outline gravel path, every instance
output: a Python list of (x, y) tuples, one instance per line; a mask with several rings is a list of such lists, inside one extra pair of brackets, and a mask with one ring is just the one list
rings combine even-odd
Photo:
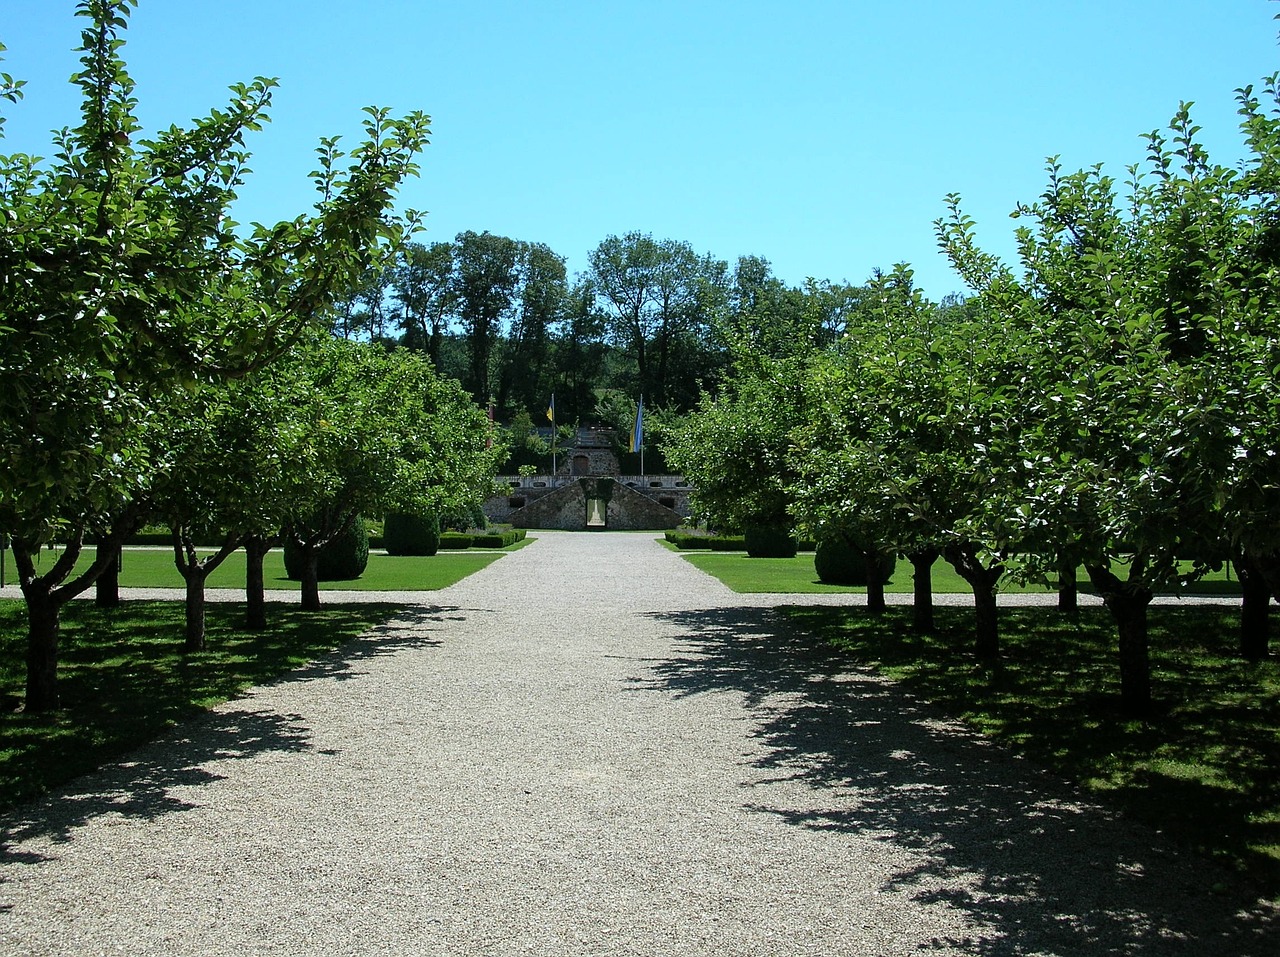
[(246, 696), (6, 821), (0, 868), (0, 954), (80, 955), (877, 955), (920, 953), (1271, 955), (1278, 953), (1280, 922), (1262, 907), (1233, 914), (1226, 897), (1204, 893), (1216, 878), (1145, 831), (1081, 802), (1069, 789), (942, 721), (879, 679), (844, 671), (788, 634), (763, 597), (733, 594), (646, 536), (556, 533), (501, 560), (314, 666)]

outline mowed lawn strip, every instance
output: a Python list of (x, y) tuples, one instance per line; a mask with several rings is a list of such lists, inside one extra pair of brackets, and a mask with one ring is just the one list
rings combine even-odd
[(381, 604), (331, 605), (318, 612), (305, 612), (295, 605), (268, 604), (268, 630), (250, 633), (240, 631), (245, 609), (240, 603), (211, 604), (206, 611), (207, 651), (192, 654), (182, 652), (184, 608), (181, 602), (125, 602), (113, 609), (100, 609), (90, 602), (71, 602), (62, 613), (59, 684), (62, 708), (55, 713), (29, 716), (14, 710), (25, 684), (26, 613), (23, 601), (0, 601), (0, 785), (0, 809), (30, 799), (120, 756), (157, 735), (254, 685), (266, 683), (336, 650), (391, 617), (400, 606)]
[[(321, 590), (432, 591), (444, 588), (486, 567), (504, 554), (534, 541), (526, 539), (507, 549), (489, 551), (477, 550), (441, 551), (433, 556), (389, 556), (382, 552), (370, 551), (368, 567), (360, 578), (348, 581), (321, 581)], [(160, 548), (127, 548), (122, 555), (120, 582), (121, 587), (183, 588), (184, 581), (174, 565), (172, 551)], [(245, 557), (243, 551), (236, 551), (207, 578), (206, 588), (244, 589), (245, 584)], [(266, 557), (264, 564), (264, 582), (267, 589), (300, 590), (300, 583), (286, 578), (282, 550), (274, 549)], [(56, 561), (56, 552), (46, 551), (41, 554), (42, 564)], [(91, 550), (79, 563), (85, 567), (93, 560)], [(211, 553), (211, 549), (200, 549), (200, 555)]]
[[(864, 586), (829, 585), (820, 581), (815, 571), (813, 553), (799, 553), (793, 558), (751, 558), (744, 552), (718, 552), (685, 550), (678, 553), (692, 564), (715, 577), (732, 590), (741, 594), (763, 593), (824, 594), (866, 591)], [(1224, 569), (1207, 576), (1183, 589), (1182, 594), (1240, 595), (1238, 580)], [(939, 559), (932, 568), (932, 586), (935, 593), (971, 593), (971, 588), (949, 563)], [(899, 558), (894, 574), (885, 587), (886, 593), (913, 593), (913, 569), (909, 561)], [(1020, 584), (1007, 579), (999, 587), (1003, 593), (1048, 592), (1057, 587), (1040, 584)], [(1084, 593), (1092, 590), (1085, 573), (1082, 569), (1079, 573), (1079, 590)], [(668, 543), (670, 550), (679, 551)]]
[(1010, 608), (1000, 610), (1003, 650), (999, 664), (984, 667), (966, 652), (973, 630), (971, 608), (937, 608), (937, 634), (923, 636), (912, 631), (910, 607), (892, 607), (878, 616), (860, 608), (783, 608), (791, 622), (857, 664), (868, 665), (990, 737), (1248, 877), (1265, 897), (1280, 899), (1280, 660), (1250, 664), (1237, 657), (1239, 610), (1231, 608), (1185, 608), (1161, 606), (1149, 609), (1156, 713), (1143, 721), (1120, 714), (1114, 626), (1106, 609), (1084, 608), (1074, 617), (1050, 608)]

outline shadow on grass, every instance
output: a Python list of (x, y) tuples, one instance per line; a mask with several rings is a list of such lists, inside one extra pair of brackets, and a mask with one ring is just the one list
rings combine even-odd
[(728, 690), (741, 693), (765, 752), (754, 764), (772, 778), (802, 781), (811, 787), (812, 800), (800, 808), (769, 801), (767, 780), (750, 809), (811, 830), (854, 832), (910, 850), (918, 863), (893, 875), (884, 888), (927, 902), (945, 902), (991, 933), (984, 941), (950, 941), (947, 946), (988, 955), (1049, 954), (1274, 954), (1280, 928), (1270, 905), (1239, 906), (1252, 896), (1211, 865), (1183, 857), (1151, 830), (1084, 801), (1072, 788), (942, 717), (942, 712), (869, 671), (858, 671), (847, 658), (775, 613), (747, 607), (655, 614), (685, 631), (684, 654), (654, 665), (638, 685), (677, 696)]

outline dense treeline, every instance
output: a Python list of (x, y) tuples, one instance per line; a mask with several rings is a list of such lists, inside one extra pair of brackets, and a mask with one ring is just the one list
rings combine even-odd
[[(906, 265), (872, 279), (839, 336), (823, 339), (814, 328), (776, 327), (771, 338), (740, 329), (730, 346), (734, 361), (718, 395), (704, 395), (698, 413), (672, 434), (667, 456), (692, 479), (707, 517), (721, 525), (799, 525), (819, 537), (840, 537), (873, 559), (884, 552), (910, 556), (920, 577), (942, 555), (974, 589), (978, 656), (991, 659), (1000, 653), (995, 593), (1003, 577), (1060, 581), (1069, 588), (1081, 565), (1115, 619), (1124, 705), (1142, 713), (1152, 701), (1146, 618), (1153, 595), (1232, 559), (1245, 589), (1240, 652), (1253, 660), (1267, 654), (1267, 603), (1280, 590), (1280, 346), (1275, 320), (1280, 220), (1280, 92), (1273, 77), (1260, 98), (1250, 87), (1239, 92), (1248, 157), (1238, 168), (1211, 163), (1185, 105), (1166, 134), (1150, 134), (1147, 163), (1133, 166), (1123, 187), (1097, 167), (1067, 174), (1052, 160), (1043, 196), (1017, 209), (1018, 270), (980, 249), (957, 196), (936, 226), (941, 247), (977, 296), (960, 305), (931, 304), (914, 288)], [(918, 627), (929, 627), (928, 588), (918, 590)]]
[[(339, 337), (397, 344), (426, 354), (444, 375), (458, 379), (479, 404), (493, 400), (496, 417), (505, 422), (543, 424), (550, 394), (556, 395), (558, 422), (626, 421), (640, 395), (659, 418), (689, 412), (703, 392), (715, 395), (731, 364), (729, 341), (741, 334), (765, 340), (797, 326), (812, 327), (814, 335), (836, 338), (866, 292), (859, 287), (811, 279), (801, 288), (788, 287), (761, 256), (742, 256), (733, 264), (695, 251), (689, 243), (637, 232), (607, 236), (588, 256), (588, 270), (569, 278), (564, 258), (545, 245), (466, 230), (449, 242), (411, 243), (389, 263), (366, 273), (335, 310), (332, 329)], [(611, 392), (630, 397), (630, 406), (610, 396)]]

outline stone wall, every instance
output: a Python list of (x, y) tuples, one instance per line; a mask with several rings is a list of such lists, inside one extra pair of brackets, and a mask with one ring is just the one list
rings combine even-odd
[[(520, 528), (537, 529), (586, 530), (586, 497), (577, 479), (552, 488), (553, 483), (527, 480), (527, 487), (510, 488), (509, 494), (494, 497), (485, 502), (484, 511), (491, 521), (508, 523)], [(659, 530), (677, 527), (688, 513), (688, 488), (674, 488), (674, 482), (642, 491), (615, 481), (607, 513), (607, 528), (615, 530)], [(678, 507), (667, 507), (666, 501)], [(523, 500), (523, 505), (514, 504)]]

